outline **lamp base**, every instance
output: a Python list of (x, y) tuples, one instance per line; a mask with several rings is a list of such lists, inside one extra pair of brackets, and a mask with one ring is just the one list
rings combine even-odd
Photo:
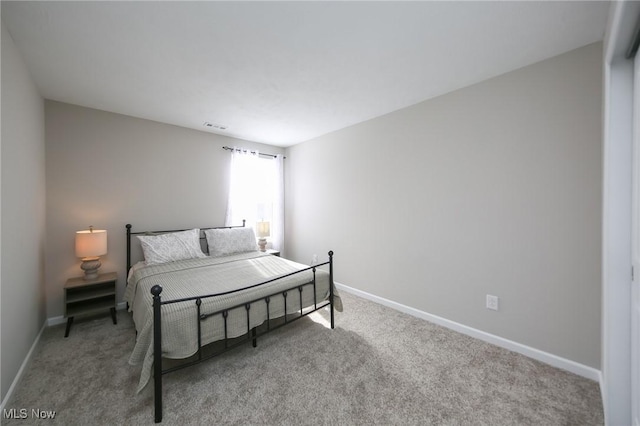
[(258, 241), (258, 246), (260, 247), (260, 251), (265, 252), (266, 250), (266, 238), (259, 238)]
[(100, 268), (101, 264), (99, 257), (88, 257), (82, 259), (81, 269), (85, 272), (84, 280), (94, 280), (98, 278), (98, 269)]

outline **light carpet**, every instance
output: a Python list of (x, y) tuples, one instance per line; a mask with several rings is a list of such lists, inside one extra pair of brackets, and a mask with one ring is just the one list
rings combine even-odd
[[(595, 382), (347, 293), (342, 292), (345, 312), (336, 314), (336, 329), (327, 328), (328, 312), (322, 311), (259, 339), (257, 349), (248, 344), (197, 366), (164, 375), (164, 424), (315, 425), (603, 425), (603, 414), (599, 386)], [(121, 424), (153, 424), (153, 400), (151, 383), (140, 395), (135, 392), (141, 368), (127, 363), (136, 338), (130, 314), (119, 310), (117, 326), (112, 324), (108, 315), (86, 319), (77, 318), (67, 339), (63, 338), (64, 326), (51, 327), (44, 331), (31, 363), (3, 414), (2, 424), (55, 424), (70, 425)], [(55, 411), (54, 420), (37, 420), (32, 415), (32, 409)], [(6, 419), (9, 409), (28, 411), (26, 420)]]

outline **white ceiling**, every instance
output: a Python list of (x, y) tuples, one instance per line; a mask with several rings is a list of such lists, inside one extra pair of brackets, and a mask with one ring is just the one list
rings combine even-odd
[(603, 39), (609, 3), (596, 2), (262, 2), (2, 2), (2, 19), (23, 56), (42, 97), (206, 131), (203, 122), (225, 125), (227, 130), (215, 133), (286, 147), (351, 125)]

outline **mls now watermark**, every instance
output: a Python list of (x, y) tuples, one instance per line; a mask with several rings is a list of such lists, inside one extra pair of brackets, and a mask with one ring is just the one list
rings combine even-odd
[(14, 409), (3, 409), (3, 417), (6, 419), (54, 419), (56, 415), (56, 411), (49, 410), (35, 409), (28, 409), (24, 408), (18, 409), (12, 408)]

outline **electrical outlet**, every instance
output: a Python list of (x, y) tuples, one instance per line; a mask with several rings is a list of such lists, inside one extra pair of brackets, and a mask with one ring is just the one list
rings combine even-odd
[(499, 310), (499, 298), (496, 296), (491, 295), (487, 294), (486, 297), (486, 308), (489, 309), (497, 311)]
[(318, 262), (318, 258), (317, 254), (313, 254), (312, 260), (312, 264), (317, 264)]

